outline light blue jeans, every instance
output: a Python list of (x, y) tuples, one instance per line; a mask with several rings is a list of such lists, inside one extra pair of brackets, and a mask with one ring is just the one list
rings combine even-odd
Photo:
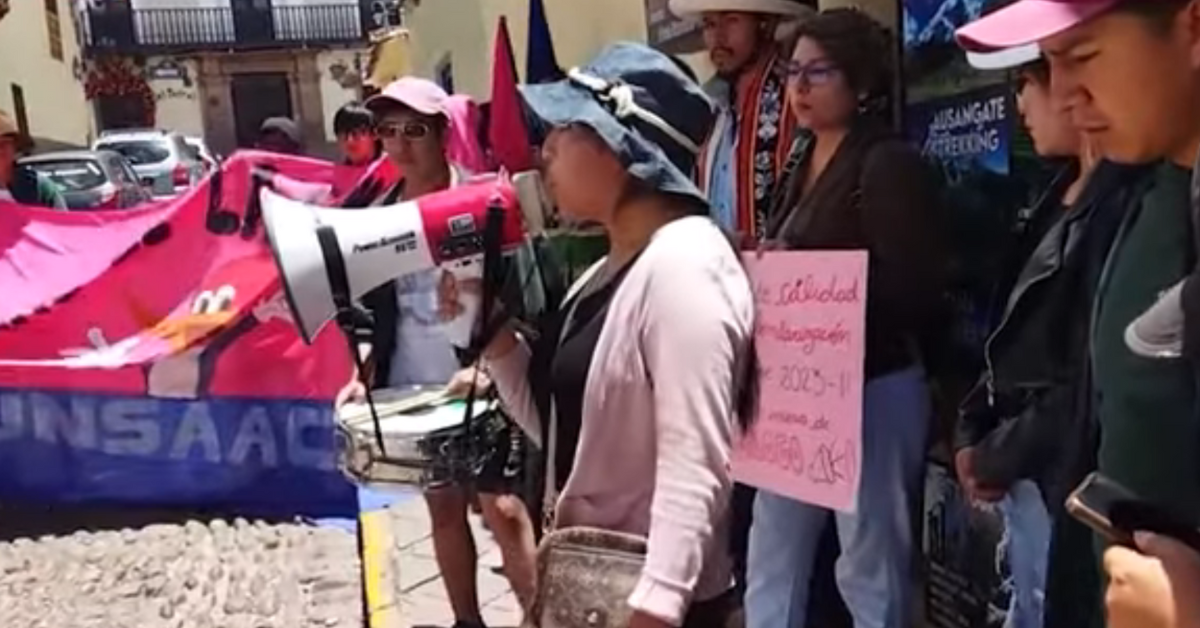
[[(842, 551), (835, 568), (836, 580), (857, 628), (902, 628), (909, 625), (913, 578), (913, 510), (925, 460), (927, 433), (932, 412), (923, 370), (915, 367), (867, 381), (864, 394), (862, 472), (856, 514), (834, 513)], [(818, 542), (831, 511), (760, 490), (756, 499), (749, 542), (745, 612), (747, 628), (804, 628), (807, 614), (809, 589)]]
[(1006, 543), (1003, 549), (1008, 559), (1012, 583), (1012, 593), (1005, 628), (1042, 628), (1043, 620), (1047, 564), (1051, 533), (1051, 520), (1039, 489), (1033, 481), (1023, 480), (1013, 485), (1008, 494), (999, 504), (1006, 531)]

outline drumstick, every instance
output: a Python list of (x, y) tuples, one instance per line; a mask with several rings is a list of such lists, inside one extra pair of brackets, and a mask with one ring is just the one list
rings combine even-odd
[[(411, 413), (415, 410), (442, 405), (456, 400), (445, 389), (417, 393), (394, 401), (376, 402), (376, 412), (381, 416)], [(358, 423), (370, 417), (369, 408), (364, 404), (354, 404), (343, 407), (339, 414), (340, 420), (349, 424)]]

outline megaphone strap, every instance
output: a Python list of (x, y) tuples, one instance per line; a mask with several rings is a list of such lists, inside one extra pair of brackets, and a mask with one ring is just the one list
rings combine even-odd
[[(325, 270), (336, 312), (336, 319), (346, 337), (355, 366), (360, 378), (366, 378), (365, 364), (358, 348), (355, 330), (358, 328), (362, 314), (353, 304), (345, 262), (333, 227), (323, 224), (316, 226), (315, 233), (325, 261)], [(385, 441), (377, 411), (372, 397), (370, 382), (363, 381), (367, 405), (369, 409), (377, 445), (382, 455), (387, 456)]]

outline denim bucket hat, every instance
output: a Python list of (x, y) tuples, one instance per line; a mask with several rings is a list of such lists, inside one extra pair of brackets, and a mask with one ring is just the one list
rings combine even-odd
[(669, 56), (641, 44), (622, 42), (608, 46), (586, 66), (569, 70), (567, 78), (556, 82), (520, 86), (521, 95), (535, 123), (545, 131), (553, 127), (576, 123), (587, 125), (616, 153), (631, 175), (659, 191), (689, 197), (707, 204), (707, 199), (690, 176), (715, 116), (713, 106), (698, 84), (687, 76)]

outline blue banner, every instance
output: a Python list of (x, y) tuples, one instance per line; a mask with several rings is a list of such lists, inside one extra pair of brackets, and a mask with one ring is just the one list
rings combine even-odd
[(66, 502), (133, 502), (172, 506), (229, 508), (264, 515), (350, 516), (356, 512), (355, 489), (337, 470), (333, 422), (329, 403), (231, 398), (181, 400), (135, 396), (35, 390), (0, 389), (0, 499)]
[(0, 201), (0, 232), (10, 236), (0, 244), (0, 294), (22, 295), (16, 304), (0, 299), (0, 500), (28, 500), (41, 503), (104, 503), (225, 510), (265, 515), (345, 516), (355, 513), (354, 487), (337, 471), (331, 402), (353, 373), (346, 339), (333, 324), (307, 344), (300, 338), (280, 287), (279, 275), (257, 212), (255, 170), (274, 169), (278, 188), (304, 194), (317, 190), (330, 193), (360, 176), (327, 162), (258, 152), (238, 152), (197, 186), (170, 200), (122, 212), (53, 212)]

